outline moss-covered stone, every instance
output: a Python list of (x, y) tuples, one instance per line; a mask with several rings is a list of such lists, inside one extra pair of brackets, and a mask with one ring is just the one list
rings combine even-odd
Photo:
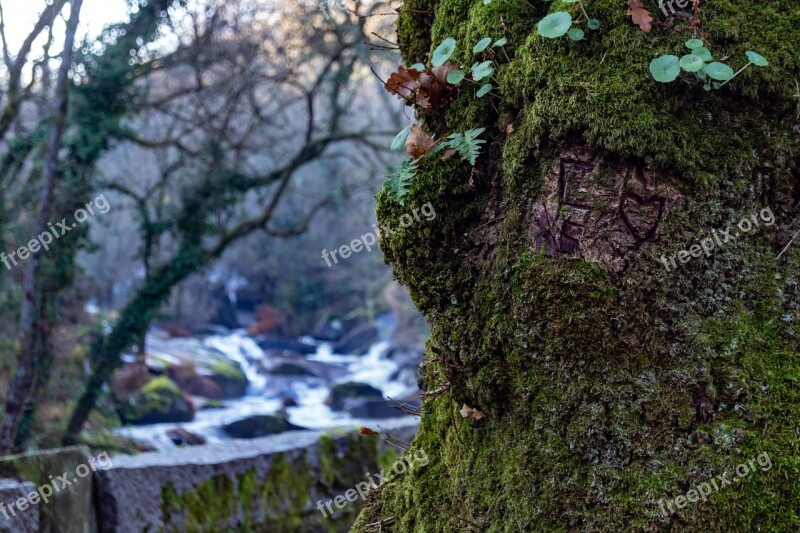
[[(685, 83), (658, 84), (648, 74), (649, 60), (664, 53), (682, 54), (683, 42), (694, 35), (681, 20), (644, 33), (630, 23), (623, 1), (595, 0), (586, 7), (603, 25), (580, 43), (538, 37), (534, 25), (549, 10), (570, 9), (565, 3), (434, 0), (407, 2), (398, 26), (407, 64), (449, 36), (458, 39), (457, 59), (472, 64), (471, 48), (482, 36), (508, 37), (507, 58), (499, 53), (498, 98), (477, 101), (468, 88), (445, 110), (421, 115), (426, 128), (440, 136), (485, 126), (489, 141), (474, 171), (465, 163), (430, 158), (422, 163), (403, 207), (379, 194), (378, 213), (381, 224), (393, 224), (414, 207), (430, 201), (437, 211), (437, 220), (382, 236), (381, 250), (432, 325), (423, 378), (430, 391), (449, 383), (447, 392), (425, 401), (422, 427), (414, 443), (430, 456), (430, 465), (385, 487), (376, 503), (360, 516), (354, 531), (393, 517), (389, 531), (447, 532), (465, 528), (490, 531), (795, 530), (800, 526), (800, 483), (800, 437), (795, 429), (800, 419), (799, 247), (794, 246), (777, 259), (798, 221), (793, 206), (800, 198), (800, 130), (794, 78), (800, 80), (800, 8), (789, 0), (702, 2), (702, 30), (715, 57), (729, 56), (734, 67), (744, 63), (744, 51), (755, 48), (770, 58), (770, 69), (751, 69), (721, 90), (709, 93)], [(631, 172), (636, 181), (670, 185), (676, 192), (652, 234), (639, 240), (618, 272), (603, 262), (547, 253), (533, 243), (534, 213), (552, 170), (566, 162), (594, 168), (588, 179), (592, 188)], [(659, 504), (766, 452), (774, 465), (710, 496), (709, 501), (664, 514)], [(776, 220), (667, 272), (660, 260), (769, 207)], [(464, 420), (458, 412), (464, 403), (488, 414), (480, 421)], [(591, 164), (567, 159), (576, 152), (591, 154)], [(644, 2), (658, 19), (656, 2)], [(618, 196), (607, 197), (613, 212)]]
[(140, 391), (127, 397), (123, 400), (117, 399), (117, 409), (122, 423), (141, 424), (173, 422), (184, 422), (191, 421), (194, 416), (194, 408), (189, 398), (185, 396), (177, 385), (167, 377), (162, 375), (154, 378), (146, 383)]

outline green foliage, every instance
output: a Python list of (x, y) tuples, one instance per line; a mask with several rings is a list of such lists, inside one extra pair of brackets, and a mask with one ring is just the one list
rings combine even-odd
[(391, 198), (401, 205), (404, 205), (404, 196), (408, 193), (410, 186), (410, 182), (416, 173), (418, 161), (404, 161), (401, 165), (388, 167), (389, 172), (385, 186)]
[[(430, 156), (449, 149), (454, 151), (474, 167), (481, 152), (481, 147), (486, 141), (479, 138), (486, 128), (477, 128), (468, 130), (462, 134), (458, 133), (450, 135), (446, 141), (441, 142), (428, 151), (426, 155)], [(420, 159), (405, 161), (398, 166), (389, 166), (385, 188), (390, 198), (400, 205), (404, 205), (404, 198), (410, 190), (410, 183), (417, 172)], [(487, 84), (480, 90), (485, 93), (491, 90), (491, 85)]]
[(566, 12), (557, 12), (549, 15), (542, 19), (538, 24), (537, 28), (540, 35), (547, 38), (558, 38), (566, 34), (569, 30), (573, 21), (572, 16)]
[(464, 134), (457, 133), (450, 136), (447, 142), (443, 143), (443, 146), (454, 150), (472, 165), (475, 165), (481, 151), (481, 146), (487, 142), (478, 138), (485, 130), (485, 128), (468, 129)]
[(750, 66), (766, 67), (770, 64), (764, 57), (753, 51), (746, 51), (748, 62), (742, 69), (734, 73), (733, 69), (725, 63), (712, 61), (713, 55), (700, 39), (694, 38), (686, 41), (685, 45), (691, 52), (680, 59), (673, 55), (662, 55), (652, 60), (650, 64), (650, 71), (653, 78), (660, 83), (670, 83), (678, 78), (682, 70), (695, 76), (697, 80), (704, 82), (704, 90), (718, 89), (728, 83)]
[[(579, 41), (584, 39), (585, 34), (584, 30), (573, 26), (574, 21), (572, 15), (567, 12), (556, 12), (548, 15), (538, 22), (537, 29), (539, 34), (543, 37), (553, 39), (559, 38), (566, 35), (573, 41)], [(581, 13), (586, 20), (588, 30), (596, 30), (600, 28), (600, 22), (598, 19), (589, 17), (582, 0), (560, 0), (566, 4), (573, 4), (578, 3), (581, 9)]]
[(455, 51), (457, 43), (455, 39), (449, 37), (442, 42), (434, 51), (431, 62), (434, 67), (438, 67), (444, 65), (445, 62), (448, 61)]

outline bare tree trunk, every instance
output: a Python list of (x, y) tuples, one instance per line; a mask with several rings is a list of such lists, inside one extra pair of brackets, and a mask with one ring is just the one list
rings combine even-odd
[[(23, 295), (21, 305), (19, 329), (20, 351), (17, 369), (8, 393), (6, 403), (6, 413), (0, 433), (0, 453), (5, 454), (11, 450), (21, 414), (35, 382), (37, 361), (35, 344), (39, 336), (37, 329), (46, 326), (36, 320), (37, 298), (37, 280), (40, 264), (39, 254), (32, 254), (25, 268), (23, 279)], [(58, 157), (68, 109), (69, 73), (72, 63), (74, 42), (83, 0), (72, 0), (68, 25), (56, 89), (54, 116), (48, 142), (43, 176), (45, 185), (41, 197), (41, 208), (34, 233), (38, 235), (47, 231), (56, 187), (56, 177), (58, 166)]]

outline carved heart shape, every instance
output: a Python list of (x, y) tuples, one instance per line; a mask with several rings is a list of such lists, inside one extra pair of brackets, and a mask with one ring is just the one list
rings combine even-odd
[(652, 197), (646, 200), (634, 193), (624, 193), (620, 206), (620, 210), (622, 218), (632, 235), (639, 241), (650, 239), (655, 235), (662, 217), (664, 206), (664, 199), (659, 197)]

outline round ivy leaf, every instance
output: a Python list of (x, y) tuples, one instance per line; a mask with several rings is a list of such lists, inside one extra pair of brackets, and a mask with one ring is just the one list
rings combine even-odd
[(711, 90), (711, 86), (710, 84), (706, 84), (705, 86), (704, 84), (704, 89), (705, 91), (709, 91)]
[(597, 19), (589, 19), (587, 23), (587, 27), (591, 30), (595, 30), (599, 29), (601, 24), (599, 20)]
[(538, 33), (542, 36), (548, 38), (558, 38), (566, 34), (572, 25), (572, 15), (566, 12), (557, 12), (546, 16), (537, 24)]
[(453, 85), (456, 85), (465, 79), (465, 75), (464, 71), (457, 69), (448, 72), (447, 77), (447, 82)]
[(504, 37), (496, 41), (492, 46), (495, 47), (501, 47), (507, 44), (508, 40)]
[(491, 61), (485, 61), (478, 64), (473, 65), (472, 70), (473, 78), (475, 81), (479, 81), (483, 79), (491, 76), (494, 72), (494, 68), (492, 65)]
[(434, 51), (431, 62), (434, 67), (441, 66), (451, 57), (455, 50), (456, 46), (456, 40), (452, 38), (446, 38)]
[(726, 81), (732, 79), (734, 76), (734, 71), (729, 66), (719, 62), (714, 62), (704, 66), (704, 70), (708, 76), (714, 80), (721, 81)]
[(694, 38), (689, 40), (685, 43), (686, 47), (693, 50), (701, 47), (705, 45), (704, 44), (702, 40)]
[(672, 55), (663, 55), (653, 60), (650, 64), (650, 72), (655, 80), (662, 83), (668, 83), (673, 81), (679, 76), (681, 68), (679, 57)]
[(421, 63), (417, 63), (408, 68), (410, 69), (408, 70), (414, 69), (412, 70), (416, 70), (419, 72), (424, 72), (426, 69), (425, 65)]
[(585, 32), (580, 28), (574, 27), (576, 28), (571, 28), (568, 32), (568, 36), (570, 40), (575, 41), (579, 41), (584, 38)]
[(477, 43), (475, 47), (473, 49), (473, 53), (479, 53), (483, 51), (491, 44), (492, 40), (491, 38), (487, 37)]
[(701, 81), (705, 81), (707, 78), (707, 74), (703, 71), (702, 70), (698, 72), (697, 71), (696, 75)]
[(768, 61), (764, 57), (757, 53), (753, 51), (747, 51), (746, 54), (750, 62), (759, 67), (766, 67), (769, 65)]
[(692, 54), (683, 56), (680, 60), (680, 67), (684, 70), (688, 72), (697, 72), (702, 70), (704, 62), (699, 56)]
[(490, 84), (485, 84), (480, 88), (476, 94), (477, 98), (481, 98), (487, 94), (492, 90), (493, 86)]
[(707, 62), (712, 60), (712, 55), (709, 49), (703, 46), (701, 46), (692, 50), (692, 54), (700, 57), (703, 61)]

